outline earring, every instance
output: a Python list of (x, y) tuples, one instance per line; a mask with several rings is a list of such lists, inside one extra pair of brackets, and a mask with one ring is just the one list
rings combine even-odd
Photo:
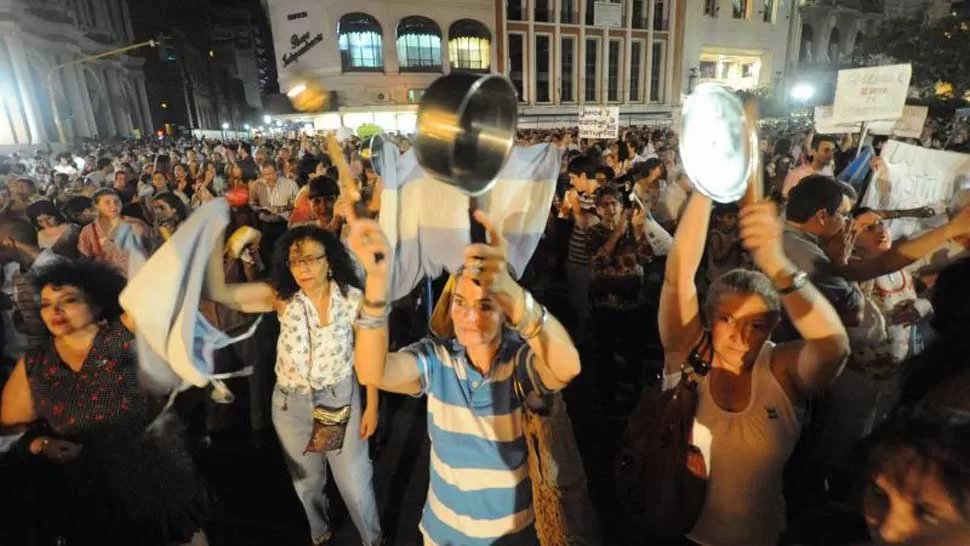
[(333, 280), (333, 273), (332, 269), (328, 269), (327, 276), (327, 280)]

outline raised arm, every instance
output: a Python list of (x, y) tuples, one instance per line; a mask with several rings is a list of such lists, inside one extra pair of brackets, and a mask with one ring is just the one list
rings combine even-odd
[(957, 236), (970, 233), (970, 206), (962, 210), (951, 220), (943, 226), (926, 232), (917, 237), (894, 244), (891, 249), (874, 259), (855, 262), (839, 266), (839, 273), (850, 281), (860, 282), (876, 278), (902, 269), (930, 254), (950, 240)]
[(661, 341), (667, 355), (666, 374), (679, 371), (683, 357), (702, 335), (699, 302), (695, 281), (695, 277), (703, 256), (712, 205), (709, 198), (694, 191), (689, 200), (674, 236), (674, 243), (667, 258), (665, 276), (660, 299), (658, 323)]
[(236, 310), (246, 313), (260, 313), (271, 312), (275, 310), (277, 301), (275, 290), (268, 283), (256, 282), (238, 283), (227, 285), (225, 281), (225, 274), (223, 258), (225, 252), (223, 241), (219, 238), (210, 257), (203, 296), (210, 300)]
[(767, 202), (746, 206), (741, 213), (741, 234), (744, 245), (751, 253), (756, 264), (771, 280), (780, 295), (783, 308), (803, 340), (780, 344), (773, 352), (772, 368), (788, 391), (803, 398), (829, 385), (837, 377), (850, 350), (848, 337), (837, 312), (831, 304), (804, 276), (798, 275), (798, 269), (784, 254), (782, 247), (783, 227), (773, 203)]

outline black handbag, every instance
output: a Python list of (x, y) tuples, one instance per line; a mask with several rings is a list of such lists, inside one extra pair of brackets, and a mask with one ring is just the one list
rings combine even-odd
[(681, 379), (675, 387), (659, 393), (645, 393), (628, 422), (615, 465), (615, 481), (618, 503), (625, 512), (627, 519), (641, 534), (653, 538), (679, 538), (690, 532), (696, 523), (705, 502), (708, 479), (708, 470), (701, 451), (693, 442), (692, 435), (698, 400), (697, 383), (709, 372), (714, 350), (706, 334), (691, 352), (682, 369)]
[[(337, 406), (329, 405), (330, 400), (325, 391), (314, 389), (312, 393), (313, 409), (312, 415), (313, 421), (313, 428), (304, 453), (322, 453), (342, 449), (352, 409), (352, 404)], [(309, 348), (307, 372), (308, 373), (307, 382), (312, 386), (309, 373), (313, 363), (314, 350), (313, 335), (310, 331), (309, 315), (304, 302), (303, 307), (308, 336)]]

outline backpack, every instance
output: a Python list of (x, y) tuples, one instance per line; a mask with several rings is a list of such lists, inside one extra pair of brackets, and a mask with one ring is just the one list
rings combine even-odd
[(695, 525), (705, 501), (708, 478), (708, 470), (702, 454), (697, 446), (692, 443), (692, 433), (698, 400), (697, 383), (709, 372), (714, 350), (706, 334), (691, 352), (682, 369), (681, 379), (675, 387), (659, 393), (653, 392), (645, 393), (628, 422), (614, 468), (617, 499), (629, 522), (640, 534), (654, 538), (679, 538), (690, 532)]

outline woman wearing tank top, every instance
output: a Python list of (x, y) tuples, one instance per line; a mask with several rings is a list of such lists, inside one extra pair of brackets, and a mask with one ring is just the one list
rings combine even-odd
[[(782, 492), (782, 471), (799, 437), (802, 403), (813, 393), (829, 385), (839, 373), (850, 350), (847, 335), (833, 307), (782, 252), (782, 225), (772, 202), (746, 206), (741, 212), (740, 234), (759, 271), (732, 270), (717, 279), (709, 288), (702, 313), (694, 280), (703, 256), (712, 200), (694, 192), (680, 221), (668, 262), (659, 313), (660, 336), (665, 350), (666, 389), (677, 383), (685, 357), (708, 335), (713, 349), (712, 370), (698, 388), (699, 401), (694, 424), (694, 441), (703, 452), (709, 473), (706, 503), (694, 528), (685, 538), (705, 546), (774, 546), (785, 527), (785, 507)], [(804, 340), (775, 345), (768, 341), (784, 309)]]

